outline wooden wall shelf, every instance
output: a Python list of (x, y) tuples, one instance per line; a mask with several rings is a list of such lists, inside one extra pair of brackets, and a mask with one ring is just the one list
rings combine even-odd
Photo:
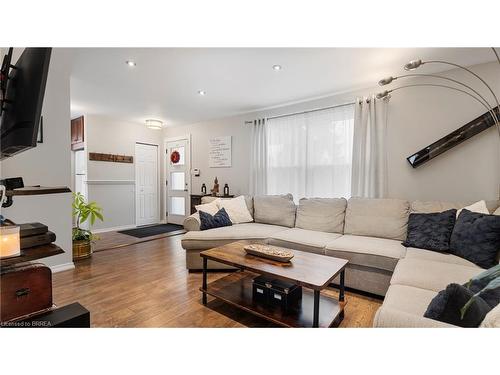
[(44, 258), (60, 254), (65, 252), (60, 247), (54, 244), (50, 244), (46, 245), (37, 246), (21, 250), (21, 255), (16, 257), (0, 259), (0, 267), (4, 267), (35, 260)]
[(133, 156), (119, 155), (112, 154), (98, 153), (90, 152), (89, 155), (89, 160), (94, 161), (116, 162), (123, 163), (133, 163)]
[(63, 193), (67, 193), (72, 191), (66, 186), (56, 187), (47, 187), (37, 186), (35, 187), (25, 187), (12, 190), (8, 190), (6, 193), (7, 196), (17, 196), (38, 195), (54, 194)]

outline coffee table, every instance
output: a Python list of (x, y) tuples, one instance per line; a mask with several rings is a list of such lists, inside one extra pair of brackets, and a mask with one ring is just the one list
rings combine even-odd
[[(244, 249), (245, 245), (258, 242), (246, 240), (232, 243), (201, 252), (200, 255), (203, 259), (203, 279), (201, 288), (203, 305), (207, 305), (207, 295), (211, 296), (279, 325), (289, 327), (325, 327), (338, 326), (344, 317), (344, 309), (345, 303), (344, 290), (345, 268), (348, 262), (347, 260), (295, 250), (293, 259), (288, 263), (283, 263), (247, 254)], [(303, 295), (301, 303), (295, 308), (285, 312), (278, 307), (269, 306), (253, 301), (252, 294), (252, 279), (259, 275), (265, 275), (295, 283), (303, 287)], [(208, 284), (207, 283), (207, 266), (208, 260), (214, 261), (232, 266), (240, 270)], [(340, 288), (338, 300), (321, 294), (319, 292), (329, 286), (332, 280), (340, 274)]]

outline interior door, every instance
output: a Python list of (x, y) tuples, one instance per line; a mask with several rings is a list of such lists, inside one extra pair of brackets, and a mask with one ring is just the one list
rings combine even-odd
[(167, 208), (167, 222), (181, 225), (190, 212), (189, 194), (190, 188), (190, 151), (189, 138), (174, 140), (166, 142), (166, 180), (167, 192), (166, 196)]
[(155, 145), (136, 143), (135, 157), (136, 173), (136, 226), (152, 224), (159, 222), (158, 187), (158, 147)]

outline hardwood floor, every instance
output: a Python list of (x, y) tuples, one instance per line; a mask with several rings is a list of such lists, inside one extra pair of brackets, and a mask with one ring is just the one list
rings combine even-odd
[[(275, 327), (271, 323), (234, 308), (219, 301), (209, 299), (208, 308), (201, 305), (201, 295), (198, 289), (201, 285), (201, 273), (189, 273), (185, 267), (185, 255), (180, 243), (181, 236), (173, 236), (95, 253), (92, 258), (76, 262), (76, 269), (53, 274), (54, 301), (58, 306), (78, 301), (91, 311), (91, 323), (93, 327)], [(347, 291), (345, 314), (341, 327), (371, 327), (374, 314), (382, 302), (378, 299)], [(209, 282), (226, 275), (226, 273), (209, 273)], [(332, 288), (325, 293), (336, 297), (337, 292)]]

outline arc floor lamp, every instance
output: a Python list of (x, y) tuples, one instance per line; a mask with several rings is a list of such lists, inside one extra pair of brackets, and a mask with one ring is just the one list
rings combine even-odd
[[(377, 99), (390, 98), (391, 93), (405, 88), (418, 87), (440, 87), (460, 92), (469, 96), (482, 105), (487, 111), (491, 119), (487, 119), (487, 114), (481, 116), (422, 150), (407, 158), (410, 163), (414, 168), (433, 157), (431, 154), (438, 155), (492, 125), (491, 120), (496, 127), (500, 138), (500, 104), (498, 98), (492, 88), (484, 79), (474, 72), (466, 67), (452, 62), (441, 60), (434, 60), (424, 61), (420, 59), (413, 60), (404, 66), (405, 71), (413, 71), (426, 64), (446, 64), (463, 70), (474, 77), (478, 82), (486, 87), (491, 97), (488, 99), (472, 86), (461, 81), (437, 74), (417, 74), (411, 73), (398, 76), (392, 76), (384, 78), (379, 81), (379, 86), (386, 86), (399, 79), (414, 78), (431, 78), (443, 81), (451, 82), (451, 84), (433, 83), (415, 83), (404, 85), (388, 90), (383, 91), (376, 95)], [(500, 64), (500, 58), (495, 48), (492, 49), (499, 64)], [(500, 183), (499, 185), (499, 199), (500, 197)]]

